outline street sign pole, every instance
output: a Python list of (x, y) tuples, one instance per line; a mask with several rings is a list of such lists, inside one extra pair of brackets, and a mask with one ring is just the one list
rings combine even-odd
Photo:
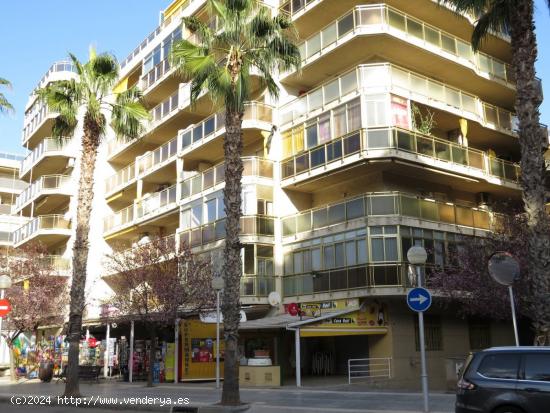
[[(428, 379), (426, 362), (425, 347), (425, 339), (424, 322), (423, 311), (418, 311), (419, 333), (419, 339), (421, 362), (421, 382), (422, 386), (423, 398), (424, 412), (429, 412), (428, 384)], [(423, 288), (423, 281), (422, 272), (420, 266), (416, 265), (415, 268), (417, 273), (418, 287)]]
[(511, 306), (513, 322), (514, 331), (515, 339), (516, 346), (519, 346), (519, 340), (517, 324), (514, 299), (513, 289), (512, 284), (508, 286), (509, 291)]

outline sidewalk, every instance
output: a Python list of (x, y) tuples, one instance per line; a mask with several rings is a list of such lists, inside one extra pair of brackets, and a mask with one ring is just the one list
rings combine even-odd
[[(246, 388), (241, 389), (241, 400), (251, 404), (250, 412), (299, 412), (304, 413), (313, 412), (334, 413), (338, 412), (363, 413), (391, 412), (396, 413), (414, 413), (422, 411), (422, 399), (420, 393), (408, 393), (389, 391), (367, 391), (363, 385), (347, 385), (333, 386), (324, 389), (319, 386), (299, 389), (288, 387), (268, 389)], [(170, 411), (170, 405), (179, 398), (188, 398), (190, 406), (203, 406), (216, 403), (220, 398), (220, 393), (213, 383), (167, 383), (148, 388), (142, 383), (131, 383), (113, 381), (97, 383), (81, 383), (81, 394), (87, 398), (90, 406), (94, 400), (96, 407), (107, 409), (153, 411)], [(53, 405), (57, 405), (57, 397), (62, 395), (65, 383), (42, 383), (38, 380), (22, 381), (16, 384), (11, 384), (8, 378), (0, 378), (0, 403), (10, 404), (13, 396), (27, 396), (32, 395), (51, 396)], [(431, 413), (454, 413), (454, 395), (434, 392), (430, 397)], [(136, 398), (133, 403), (128, 403), (130, 398)], [(158, 399), (144, 401), (146, 397)]]

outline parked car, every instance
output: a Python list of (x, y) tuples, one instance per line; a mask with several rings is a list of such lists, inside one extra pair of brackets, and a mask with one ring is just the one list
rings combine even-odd
[(550, 347), (495, 347), (474, 353), (469, 356), (459, 377), (455, 413), (550, 413)]

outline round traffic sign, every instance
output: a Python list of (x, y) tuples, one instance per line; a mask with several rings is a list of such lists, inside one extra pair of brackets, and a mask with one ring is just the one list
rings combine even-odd
[(432, 298), (430, 293), (426, 288), (417, 287), (409, 291), (407, 295), (407, 303), (410, 309), (416, 312), (423, 312), (427, 310), (431, 306)]
[(7, 315), (11, 310), (11, 306), (10, 302), (6, 299), (0, 299), (0, 317), (3, 317)]
[(300, 308), (298, 304), (296, 303), (290, 303), (288, 306), (288, 313), (292, 316), (296, 316), (299, 314), (300, 310)]

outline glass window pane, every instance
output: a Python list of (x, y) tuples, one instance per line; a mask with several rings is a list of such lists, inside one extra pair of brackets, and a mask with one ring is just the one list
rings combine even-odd
[(357, 264), (357, 259), (356, 242), (354, 241), (348, 241), (350, 242), (346, 242), (346, 265), (348, 266), (352, 266)]
[(302, 273), (303, 271), (303, 253), (301, 252), (295, 252), (293, 255), (293, 263), (294, 273)]
[(372, 238), (371, 241), (371, 255), (372, 261), (377, 262), (384, 261), (384, 249), (383, 238)]
[(422, 24), (418, 22), (408, 18), (407, 21), (407, 30), (409, 34), (420, 39), (423, 39), (423, 35)]
[(356, 99), (348, 104), (348, 132), (351, 132), (361, 128), (361, 104), (359, 99)]
[(328, 142), (331, 138), (330, 117), (330, 113), (327, 113), (320, 116), (319, 119), (318, 127), (319, 143), (323, 143)]
[(525, 358), (525, 380), (541, 381), (550, 382), (550, 354), (528, 354), (524, 356)]
[(329, 225), (340, 223), (345, 221), (345, 203), (340, 203), (342, 204), (333, 205), (328, 208), (328, 215)]
[(339, 83), (338, 78), (325, 86), (324, 87), (324, 98), (325, 104), (330, 102), (338, 98), (339, 96)]
[(348, 220), (364, 216), (365, 215), (364, 210), (364, 205), (363, 198), (359, 198), (351, 201), (346, 202), (346, 216), (347, 220)]
[(504, 379), (517, 379), (518, 367), (519, 367), (520, 355), (516, 354), (491, 354), (484, 357), (478, 369), (478, 373), (486, 377)]
[(363, 264), (368, 262), (368, 257), (366, 239), (362, 239), (357, 241), (357, 263), (359, 264)]
[(315, 248), (311, 250), (311, 267), (313, 271), (317, 271), (322, 269), (321, 256), (321, 249), (319, 248)]
[(343, 267), (345, 266), (344, 243), (338, 243), (336, 244), (335, 245), (335, 267), (338, 268)]
[(333, 121), (334, 137), (337, 138), (342, 136), (347, 133), (346, 120), (346, 109), (345, 104), (333, 110)]
[(388, 261), (398, 261), (397, 240), (396, 238), (385, 238), (385, 260)]
[(324, 269), (330, 269), (334, 267), (334, 246), (325, 246), (324, 249)]
[(377, 196), (371, 198), (369, 215), (390, 215), (396, 213), (395, 209), (394, 196)]
[(307, 143), (307, 149), (313, 148), (314, 147), (318, 145), (318, 139), (317, 124), (312, 124), (314, 125), (308, 126), (306, 129)]
[(338, 36), (340, 37), (352, 30), (354, 25), (353, 18), (353, 14), (351, 13), (341, 18), (338, 22)]
[(341, 91), (342, 95), (345, 95), (357, 89), (357, 78), (356, 71), (354, 70), (349, 73), (345, 75), (340, 78), (341, 86)]

